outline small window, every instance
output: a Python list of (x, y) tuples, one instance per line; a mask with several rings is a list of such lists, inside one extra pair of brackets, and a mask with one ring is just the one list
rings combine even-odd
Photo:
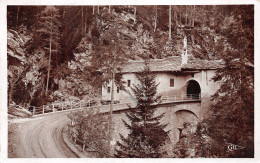
[(131, 80), (127, 80), (127, 85), (129, 88), (131, 84)]
[(174, 79), (170, 79), (170, 87), (174, 87)]
[(119, 89), (120, 90), (118, 86), (117, 88), (117, 93), (119, 93)]
[(107, 93), (110, 93), (111, 89), (110, 91), (110, 87), (107, 88)]

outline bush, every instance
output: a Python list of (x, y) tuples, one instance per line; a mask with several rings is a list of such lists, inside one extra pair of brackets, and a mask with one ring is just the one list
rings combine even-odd
[(107, 116), (100, 114), (99, 114), (98, 110), (94, 108), (90, 108), (90, 109), (83, 111), (78, 112), (69, 114), (68, 116), (71, 121), (70, 130), (70, 131), (73, 136), (74, 140), (76, 140), (76, 143), (82, 145), (83, 149), (84, 150), (95, 155), (95, 157), (110, 157), (109, 154), (109, 147), (108, 143), (110, 143), (109, 139), (108, 124), (108, 120)]

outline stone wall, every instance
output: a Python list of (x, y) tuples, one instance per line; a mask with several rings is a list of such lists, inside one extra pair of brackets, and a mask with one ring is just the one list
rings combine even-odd
[[(183, 127), (183, 123), (187, 122), (191, 122), (191, 123), (196, 125), (199, 121), (203, 119), (203, 114), (204, 112), (200, 109), (202, 109), (201, 104), (200, 102), (190, 102), (186, 103), (180, 103), (176, 104), (160, 105), (157, 109), (155, 113), (155, 115), (159, 115), (165, 112), (165, 116), (161, 119), (161, 123), (164, 124), (168, 124), (168, 125), (165, 129), (165, 131), (170, 131), (169, 134), (170, 139), (172, 143), (175, 143), (179, 141), (180, 129), (184, 128)], [(114, 134), (113, 138), (114, 138), (113, 144), (115, 144), (120, 138), (119, 134), (121, 134), (125, 137), (127, 136), (129, 132), (124, 125), (122, 119), (129, 123), (129, 121), (125, 114), (125, 112), (120, 112), (122, 113), (114, 113), (113, 116), (114, 130)], [(196, 129), (195, 127), (194, 130)]]

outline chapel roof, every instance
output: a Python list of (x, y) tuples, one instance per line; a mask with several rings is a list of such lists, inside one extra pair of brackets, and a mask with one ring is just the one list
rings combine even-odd
[[(205, 70), (218, 69), (223, 67), (225, 63), (221, 60), (204, 60), (198, 59), (192, 58), (194, 59), (189, 59), (187, 64), (182, 64), (181, 57), (179, 56), (174, 56), (169, 58), (161, 59), (154, 59), (149, 61), (149, 68), (154, 72), (180, 72), (186, 70)], [(121, 71), (123, 73), (132, 73), (139, 72), (143, 70), (145, 65), (143, 61), (128, 61), (123, 67)]]

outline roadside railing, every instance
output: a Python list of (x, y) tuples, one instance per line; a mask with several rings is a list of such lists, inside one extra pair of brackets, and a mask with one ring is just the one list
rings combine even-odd
[[(42, 114), (51, 113), (68, 110), (89, 108), (93, 106), (97, 106), (97, 104), (93, 102), (89, 101), (84, 102), (84, 101), (75, 102), (69, 101), (67, 102), (59, 102), (53, 103), (39, 107), (31, 106), (30, 109), (31, 113), (32, 111), (32, 115), (38, 115)], [(200, 94), (188, 94), (184, 95), (180, 95), (182, 96), (177, 95), (169, 96), (162, 96), (161, 99), (161, 103), (175, 102), (188, 101), (196, 101), (201, 99), (201, 98)], [(117, 102), (112, 105), (115, 106), (122, 107), (124, 106), (128, 106), (132, 103), (131, 102), (130, 100), (126, 100), (118, 102)], [(101, 106), (106, 106), (108, 107), (110, 103), (106, 103)]]
[(32, 115), (36, 115), (48, 113), (60, 111), (71, 110), (81, 108), (88, 108), (96, 104), (90, 101), (84, 102), (82, 101), (74, 103), (76, 102), (74, 102), (68, 101), (70, 102), (65, 102), (53, 103), (46, 105), (44, 105), (40, 107), (31, 106), (30, 109), (31, 107), (30, 111), (32, 112)]
[(185, 95), (180, 95), (182, 96), (177, 95), (169, 96), (163, 96), (161, 97), (162, 103), (171, 102), (177, 102), (186, 101), (199, 100), (201, 99), (201, 95), (199, 94), (187, 94)]
[[(84, 109), (89, 108), (93, 106), (98, 106), (95, 102), (87, 101), (88, 102), (81, 101), (77, 102), (73, 102), (69, 101), (70, 102), (59, 102), (48, 104), (49, 105), (44, 105), (40, 107), (30, 106), (30, 109), (29, 109), (32, 113), (32, 115), (38, 115), (42, 114), (51, 113), (68, 110), (80, 109), (78, 108)], [(122, 102), (113, 104), (113, 106), (122, 107), (122, 106), (130, 104), (130, 102), (125, 100), (123, 104)], [(109, 108), (110, 103), (106, 103), (108, 104), (104, 104), (101, 106), (108, 106)]]

